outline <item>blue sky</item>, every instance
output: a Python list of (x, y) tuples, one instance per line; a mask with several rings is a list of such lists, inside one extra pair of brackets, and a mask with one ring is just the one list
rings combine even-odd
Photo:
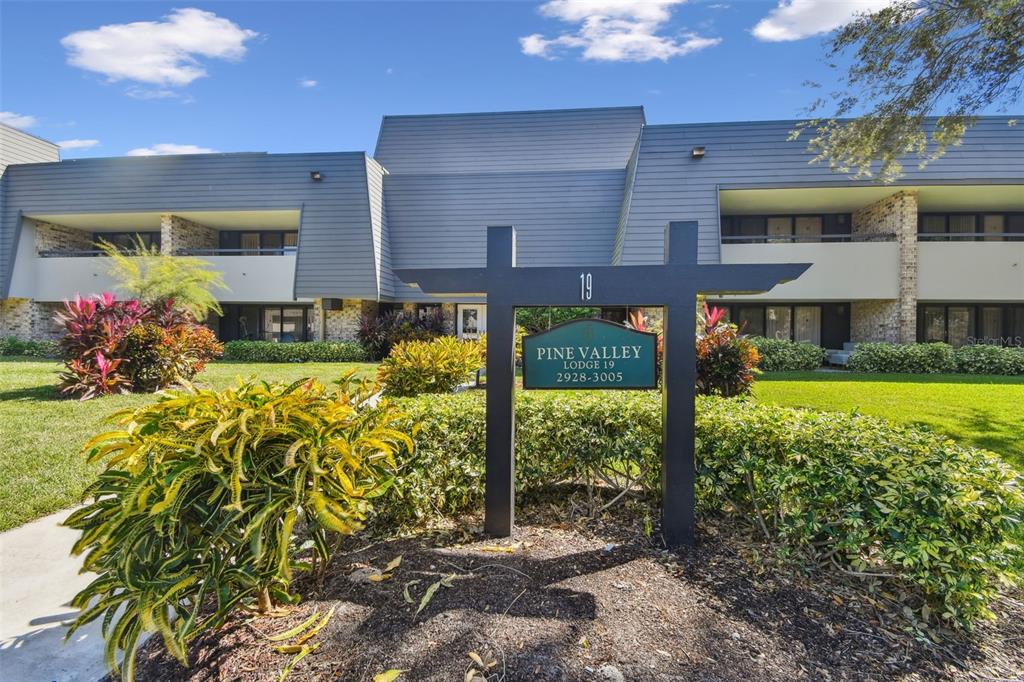
[(726, 0), (552, 0), (548, 2), (229, 2), (225, 3), (97, 2), (4, 2), (0, 35), (0, 119), (47, 139), (66, 142), (63, 158), (200, 150), (269, 152), (373, 150), (381, 115), (631, 105), (644, 104), (649, 123), (792, 118), (814, 97), (803, 82), (830, 78), (823, 63), (822, 32), (844, 22), (855, 10), (879, 5), (885, 0), (788, 0), (765, 2)]

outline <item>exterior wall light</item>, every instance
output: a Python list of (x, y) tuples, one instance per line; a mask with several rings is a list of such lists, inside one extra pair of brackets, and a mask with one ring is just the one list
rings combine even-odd
[(691, 156), (694, 160), (698, 160), (702, 159), (705, 155), (705, 146), (696, 146), (692, 148)]
[(310, 172), (310, 176), (311, 180), (318, 182), (322, 180), (322, 176), (320, 171), (315, 170)]

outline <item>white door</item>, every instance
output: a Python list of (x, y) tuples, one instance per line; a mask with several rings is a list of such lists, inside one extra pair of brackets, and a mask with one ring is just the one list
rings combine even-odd
[(478, 339), (482, 334), (486, 332), (486, 306), (481, 304), (459, 304), (457, 307), (457, 336), (461, 339)]

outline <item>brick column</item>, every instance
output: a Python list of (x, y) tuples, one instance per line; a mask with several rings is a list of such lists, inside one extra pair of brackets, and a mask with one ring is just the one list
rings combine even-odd
[(219, 245), (219, 235), (217, 230), (171, 214), (161, 214), (161, 253), (173, 255), (184, 249), (216, 249)]
[(63, 330), (53, 319), (55, 312), (63, 305), (58, 303), (42, 303), (26, 298), (9, 298), (0, 301), (0, 338), (12, 336), (21, 340), (59, 340), (63, 334)]
[(377, 315), (378, 304), (376, 301), (352, 299), (344, 299), (341, 310), (324, 310), (325, 317), (324, 324), (326, 341), (352, 341), (357, 340), (361, 317), (365, 315)]
[(894, 234), (899, 248), (899, 291), (897, 300), (856, 301), (851, 304), (851, 335), (854, 341), (884, 341), (897, 343), (912, 343), (916, 341), (917, 319), (917, 193), (908, 191), (901, 191), (854, 212), (852, 230), (854, 234)]

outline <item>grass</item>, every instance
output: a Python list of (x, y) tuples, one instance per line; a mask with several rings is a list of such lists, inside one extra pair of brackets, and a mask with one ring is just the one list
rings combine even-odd
[[(99, 467), (86, 464), (79, 450), (87, 440), (108, 427), (104, 420), (116, 410), (143, 405), (155, 399), (151, 394), (138, 394), (111, 396), (84, 402), (60, 398), (55, 388), (60, 364), (55, 362), (3, 357), (0, 361), (0, 530), (5, 530), (78, 503), (83, 490), (93, 479)], [(331, 381), (344, 372), (355, 369), (361, 374), (372, 375), (376, 364), (360, 363), (254, 364), (221, 362), (210, 365), (196, 380), (199, 384), (222, 388), (233, 385), (238, 377), (254, 375), (265, 380), (292, 381), (309, 375)]]
[[(139, 406), (153, 400), (151, 395), (138, 394), (106, 397), (83, 403), (59, 398), (55, 388), (59, 364), (55, 362), (3, 357), (0, 361), (0, 531), (76, 504), (99, 468), (85, 464), (79, 449), (91, 437), (105, 428), (105, 418), (117, 410)], [(869, 414), (907, 423), (924, 425), (963, 443), (995, 451), (1024, 472), (1024, 377), (984, 377), (964, 375), (883, 375), (805, 372), (763, 374), (755, 386), (755, 397), (764, 402), (790, 406)], [(309, 375), (330, 381), (351, 368), (370, 376), (377, 365), (364, 363), (255, 364), (222, 362), (210, 365), (196, 381), (219, 389), (232, 385), (238, 377), (254, 375), (266, 380), (292, 381)]]
[(964, 444), (992, 450), (1024, 472), (1024, 377), (957, 375), (888, 375), (845, 373), (797, 372), (762, 374), (753, 391), (758, 400), (779, 405), (875, 415), (899, 422), (922, 425)]

